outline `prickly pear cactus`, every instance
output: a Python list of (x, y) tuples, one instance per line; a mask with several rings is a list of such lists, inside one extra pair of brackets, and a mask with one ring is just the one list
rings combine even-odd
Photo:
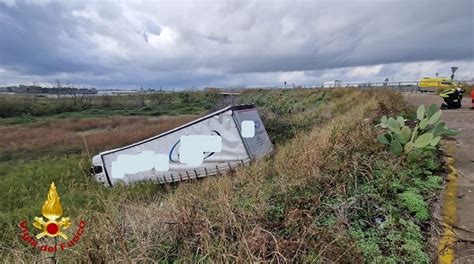
[(446, 128), (444, 122), (440, 122), (442, 112), (438, 110), (437, 105), (433, 104), (426, 109), (424, 105), (419, 106), (416, 112), (416, 123), (415, 127), (411, 128), (407, 126), (404, 118), (400, 116), (396, 118), (383, 116), (377, 126), (387, 130), (377, 138), (379, 142), (389, 146), (391, 152), (397, 155), (401, 155), (403, 152), (407, 154), (416, 149), (432, 148), (437, 146), (443, 136), (448, 137), (457, 135), (458, 132), (451, 129)]

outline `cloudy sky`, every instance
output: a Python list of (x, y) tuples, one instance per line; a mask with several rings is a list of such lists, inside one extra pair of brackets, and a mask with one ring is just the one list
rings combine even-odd
[(449, 77), (451, 66), (459, 66), (457, 77), (463, 79), (474, 78), (474, 5), (472, 0), (416, 1), (377, 0), (285, 1), (209, 1), (30, 1), (0, 0), (0, 85), (14, 84), (51, 83), (57, 80), (83, 86), (94, 86), (100, 88), (136, 88), (142, 86), (147, 88), (180, 89), (209, 86), (274, 86), (283, 84), (312, 85), (329, 80), (339, 79), (344, 81), (393, 80), (413, 80), (425, 76), (433, 76), (436, 72)]

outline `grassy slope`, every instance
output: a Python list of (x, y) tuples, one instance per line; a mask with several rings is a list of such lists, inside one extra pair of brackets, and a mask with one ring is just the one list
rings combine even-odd
[(197, 182), (190, 182), (174, 186), (139, 185), (129, 188), (105, 189), (86, 177), (84, 170), (89, 165), (86, 157), (79, 155), (51, 157), (36, 161), (11, 161), (0, 163), (0, 174), (6, 184), (0, 187), (2, 208), (9, 208), (0, 214), (2, 255), (12, 260), (23, 258), (32, 260), (40, 256), (23, 245), (15, 236), (17, 222), (24, 218), (30, 219), (38, 213), (50, 181), (55, 180), (68, 214), (76, 219), (83, 218), (88, 222), (87, 232), (75, 251), (61, 252), (60, 257), (64, 260), (72, 258), (93, 261), (118, 261), (175, 260), (184, 262), (204, 260), (225, 261), (278, 261), (318, 262), (335, 261), (426, 262), (422, 230), (427, 223), (427, 199), (439, 184), (441, 178), (431, 175), (439, 166), (434, 153), (423, 153), (425, 157), (410, 161), (391, 156), (376, 141), (375, 119), (384, 114), (395, 114), (404, 108), (401, 96), (392, 93), (348, 91), (317, 92), (311, 90), (279, 91), (250, 91), (241, 96), (242, 102), (253, 102), (261, 106), (267, 128), (276, 144), (275, 155), (225, 177), (215, 177)]

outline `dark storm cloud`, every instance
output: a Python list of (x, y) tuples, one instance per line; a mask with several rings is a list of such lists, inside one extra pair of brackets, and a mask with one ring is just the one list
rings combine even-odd
[[(422, 1), (413, 3), (403, 2), (370, 1), (321, 7), (317, 5), (309, 6), (308, 9), (320, 10), (312, 14), (304, 13), (293, 16), (283, 16), (272, 32), (269, 26), (266, 34), (267, 44), (263, 39), (250, 50), (265, 50), (260, 54), (253, 53), (241, 54), (233, 58), (236, 63), (221, 66), (233, 72), (250, 72), (315, 70), (386, 63), (393, 63), (435, 60), (472, 60), (474, 51), (473, 38), (474, 31), (473, 10), (473, 5), (471, 1), (455, 2), (426, 2)], [(285, 36), (284, 31), (284, 22), (287, 17), (294, 19), (296, 29)], [(321, 30), (321, 23), (328, 26), (330, 30)], [(287, 49), (279, 47), (285, 46), (285, 42), (290, 43)], [(271, 14), (265, 21), (272, 21)], [(331, 30), (335, 23), (341, 25), (336, 27)], [(273, 14), (274, 18), (279, 15)]]
[(318, 1), (208, 1), (197, 4), (190, 2), (83, 2), (34, 2), (28, 3), (11, 1), (4, 3), (0, 2), (0, 84), (21, 80), (48, 82), (57, 78), (79, 83), (101, 86), (135, 86), (139, 85), (173, 87), (199, 85), (271, 84), (290, 79), (311, 82), (330, 78), (349, 79), (379, 78), (403, 74), (409, 79), (438, 69), (436, 63), (445, 67), (451, 62), (463, 65), (466, 73), (473, 74), (474, 40), (473, 2), (468, 0), (444, 1), (394, 1), (390, 0)]
[(93, 67), (93, 54), (90, 54), (86, 51), (91, 44), (86, 41), (80, 39), (75, 27), (74, 21), (68, 18), (64, 7), (54, 4), (45, 6), (39, 5), (26, 5), (19, 2), (16, 7), (10, 8), (0, 3), (0, 23), (1, 27), (0, 42), (0, 63), (4, 68), (27, 74), (32, 74), (45, 75), (62, 72), (72, 72), (94, 70), (99, 70), (102, 66)]

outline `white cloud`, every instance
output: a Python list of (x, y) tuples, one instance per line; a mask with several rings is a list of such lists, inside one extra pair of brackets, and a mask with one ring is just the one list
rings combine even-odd
[(452, 63), (461, 65), (459, 75), (471, 76), (474, 49), (473, 2), (466, 0), (425, 2), (421, 1), (310, 1), (231, 1), (193, 2), (145, 1), (116, 3), (95, 1), (59, 2), (38, 1), (42, 4), (9, 1), (4, 5), (0, 4), (0, 22), (2, 26), (0, 53), (0, 67), (9, 70), (9, 74), (0, 80), (0, 84), (32, 80), (47, 81), (63, 76), (74, 81), (101, 87), (112, 86), (138, 86), (144, 84), (153, 87), (181, 87), (213, 85), (280, 85), (284, 81), (297, 84), (312, 84), (332, 79), (363, 80), (383, 78), (409, 79), (443, 70)]
[(158, 35), (152, 33), (149, 37), (149, 43), (155, 47), (159, 52), (164, 52), (165, 56), (169, 56), (173, 54), (178, 41), (179, 33), (175, 31), (174, 31), (170, 28), (165, 26)]
[(348, 71), (347, 76), (352, 78), (355, 77), (366, 78), (375, 76), (379, 73), (382, 68), (382, 65), (376, 65), (372, 66), (367, 66), (355, 67)]

